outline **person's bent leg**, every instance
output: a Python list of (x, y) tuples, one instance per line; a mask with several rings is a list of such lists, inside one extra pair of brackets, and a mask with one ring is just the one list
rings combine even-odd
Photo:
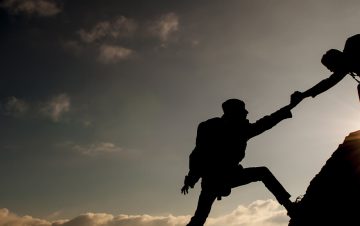
[(289, 199), (291, 196), (276, 178), (270, 171), (268, 168), (264, 167), (259, 167), (262, 172), (262, 181), (264, 184), (268, 189), (276, 198), (279, 202), (280, 204), (284, 204), (284, 202), (289, 201)]
[(288, 203), (291, 202), (289, 199), (291, 196), (280, 183), (270, 171), (267, 167), (252, 167), (248, 168), (245, 168), (239, 171), (238, 179), (237, 177), (234, 181), (233, 186), (234, 187), (235, 187), (258, 181), (262, 181), (269, 191), (273, 194), (280, 204), (284, 205), (285, 209)]
[(211, 208), (212, 205), (216, 197), (215, 195), (209, 192), (203, 191), (201, 191), (201, 193), (199, 197), (197, 208), (194, 215), (191, 219), (187, 226), (203, 226), (210, 212)]

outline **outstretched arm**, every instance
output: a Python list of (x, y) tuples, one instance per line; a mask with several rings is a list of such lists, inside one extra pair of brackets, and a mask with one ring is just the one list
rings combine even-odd
[(290, 100), (290, 104), (289, 104), (278, 110), (270, 115), (264, 117), (252, 124), (250, 124), (250, 127), (248, 139), (249, 139), (262, 133), (265, 131), (270, 129), (276, 125), (283, 120), (289, 118), (293, 117), (292, 116), (291, 110), (301, 102), (301, 99), (297, 98), (297, 95), (301, 92), (295, 91), (291, 96)]
[(301, 101), (303, 99), (311, 96), (313, 98), (321, 93), (325, 92), (326, 91), (337, 84), (339, 82), (346, 76), (347, 72), (336, 72), (338, 73), (334, 73), (329, 77), (321, 81), (311, 88), (301, 93), (302, 92), (296, 92), (295, 96), (293, 97)]
[(283, 120), (292, 117), (292, 114), (290, 110), (298, 103), (292, 103), (278, 110), (270, 115), (265, 116), (254, 123), (250, 124), (250, 131), (248, 139), (249, 139), (262, 133), (265, 131), (270, 129)]
[(290, 110), (303, 100), (305, 98), (310, 96), (314, 97), (323, 92), (324, 92), (332, 87), (342, 80), (347, 74), (347, 72), (336, 72), (338, 73), (333, 73), (330, 77), (323, 80), (311, 88), (303, 92), (295, 91), (291, 96), (291, 103), (268, 116), (266, 116), (260, 119), (253, 124), (251, 124), (250, 136), (247, 138), (249, 139), (262, 133), (265, 131), (270, 129), (281, 121), (287, 118), (291, 118), (292, 115)]
[(293, 97), (299, 101), (310, 96), (314, 98), (316, 96), (326, 91), (337, 84), (339, 82), (349, 73), (348, 66), (341, 51), (335, 49), (331, 49), (324, 54), (321, 60), (322, 64), (328, 68), (333, 74), (327, 78), (321, 81), (311, 88), (303, 92), (296, 92)]

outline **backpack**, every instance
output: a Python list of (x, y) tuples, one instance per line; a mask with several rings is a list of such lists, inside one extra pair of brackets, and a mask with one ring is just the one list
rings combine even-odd
[(354, 72), (358, 74), (359, 74), (360, 70), (360, 34), (357, 34), (350, 37), (346, 40), (343, 52), (347, 62), (350, 68), (350, 72)]

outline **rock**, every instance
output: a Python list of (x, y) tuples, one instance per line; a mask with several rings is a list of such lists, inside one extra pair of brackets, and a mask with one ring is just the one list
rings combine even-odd
[(344, 141), (331, 156), (321, 170), (313, 179), (308, 187), (304, 196), (297, 204), (295, 214), (289, 222), (289, 226), (310, 226), (314, 225), (318, 226), (327, 225), (350, 226), (360, 225), (360, 131), (349, 134)]

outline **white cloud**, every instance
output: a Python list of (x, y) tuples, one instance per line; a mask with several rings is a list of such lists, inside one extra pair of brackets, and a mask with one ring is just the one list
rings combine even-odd
[(103, 63), (116, 63), (123, 60), (127, 59), (133, 54), (133, 50), (124, 47), (113, 45), (105, 45), (105, 44), (101, 46), (99, 50), (100, 51), (99, 55), (98, 60)]
[(233, 211), (230, 214), (216, 218), (210, 218), (207, 222), (207, 226), (219, 226), (223, 225), (234, 226), (282, 226), (288, 225), (289, 218), (287, 217), (286, 212), (276, 201), (270, 200), (257, 200), (246, 207), (244, 206), (239, 206)]
[(108, 142), (100, 142), (102, 143), (91, 144), (86, 146), (82, 145), (76, 145), (72, 146), (72, 149), (84, 155), (95, 156), (100, 154), (104, 154), (118, 152), (122, 151), (122, 148), (115, 145), (115, 144)]
[(70, 99), (68, 95), (66, 94), (59, 94), (51, 99), (51, 100), (47, 102), (42, 106), (40, 111), (44, 114), (50, 117), (54, 122), (58, 122), (61, 119), (62, 115), (70, 110)]
[(47, 216), (46, 217), (47, 220), (54, 219), (60, 218), (59, 217), (63, 212), (60, 210), (56, 211), (51, 213)]
[(57, 14), (61, 12), (63, 10), (60, 6), (56, 1), (52, 0), (4, 0), (4, 2), (0, 4), (0, 6), (7, 9), (11, 12), (16, 14), (20, 13), (24, 13), (29, 15), (33, 15), (33, 14), (46, 17), (47, 16), (52, 16)]
[(9, 210), (4, 208), (2, 209), (0, 209), (0, 226), (49, 226), (52, 224), (51, 223), (45, 220), (43, 220), (31, 217), (32, 216), (23, 216), (21, 217), (9, 212)]
[[(116, 216), (104, 213), (87, 213), (76, 217), (70, 220), (61, 220), (52, 222), (34, 218), (27, 216), (22, 217), (11, 213), (6, 209), (0, 209), (0, 226), (72, 226), (183, 226), (187, 224), (191, 216), (175, 216), (171, 215), (165, 216), (135, 215), (120, 215)], [(278, 203), (272, 200), (258, 200), (247, 206), (240, 206), (229, 214), (215, 218), (209, 218), (205, 226), (277, 226), (287, 226), (289, 219), (286, 215), (284, 209), (282, 209)]]
[(10, 96), (4, 104), (3, 103), (4, 113), (8, 115), (17, 116), (25, 114), (29, 109), (29, 104), (22, 100), (13, 96), (11, 98)]
[[(99, 214), (87, 213), (71, 220), (60, 226), (84, 226), (87, 225), (96, 226), (100, 225), (105, 226), (184, 226), (188, 221), (190, 217), (188, 216), (182, 216), (176, 217), (172, 215), (166, 216), (167, 217), (144, 215), (121, 215), (115, 216), (107, 214)], [(59, 226), (61, 225), (57, 225), (55, 226)]]
[(179, 18), (176, 14), (171, 12), (164, 15), (158, 20), (153, 23), (150, 27), (150, 32), (161, 39), (161, 41), (165, 42), (169, 39), (170, 35), (177, 31), (178, 31), (179, 25)]
[(116, 39), (126, 37), (131, 35), (135, 31), (137, 26), (136, 25), (135, 21), (134, 21), (123, 16), (121, 16), (112, 21), (105, 21), (99, 22), (89, 31), (84, 30), (86, 29), (80, 29), (78, 32), (80, 36), (81, 40), (87, 43), (91, 43), (98, 40), (105, 38), (109, 38), (108, 37)]

